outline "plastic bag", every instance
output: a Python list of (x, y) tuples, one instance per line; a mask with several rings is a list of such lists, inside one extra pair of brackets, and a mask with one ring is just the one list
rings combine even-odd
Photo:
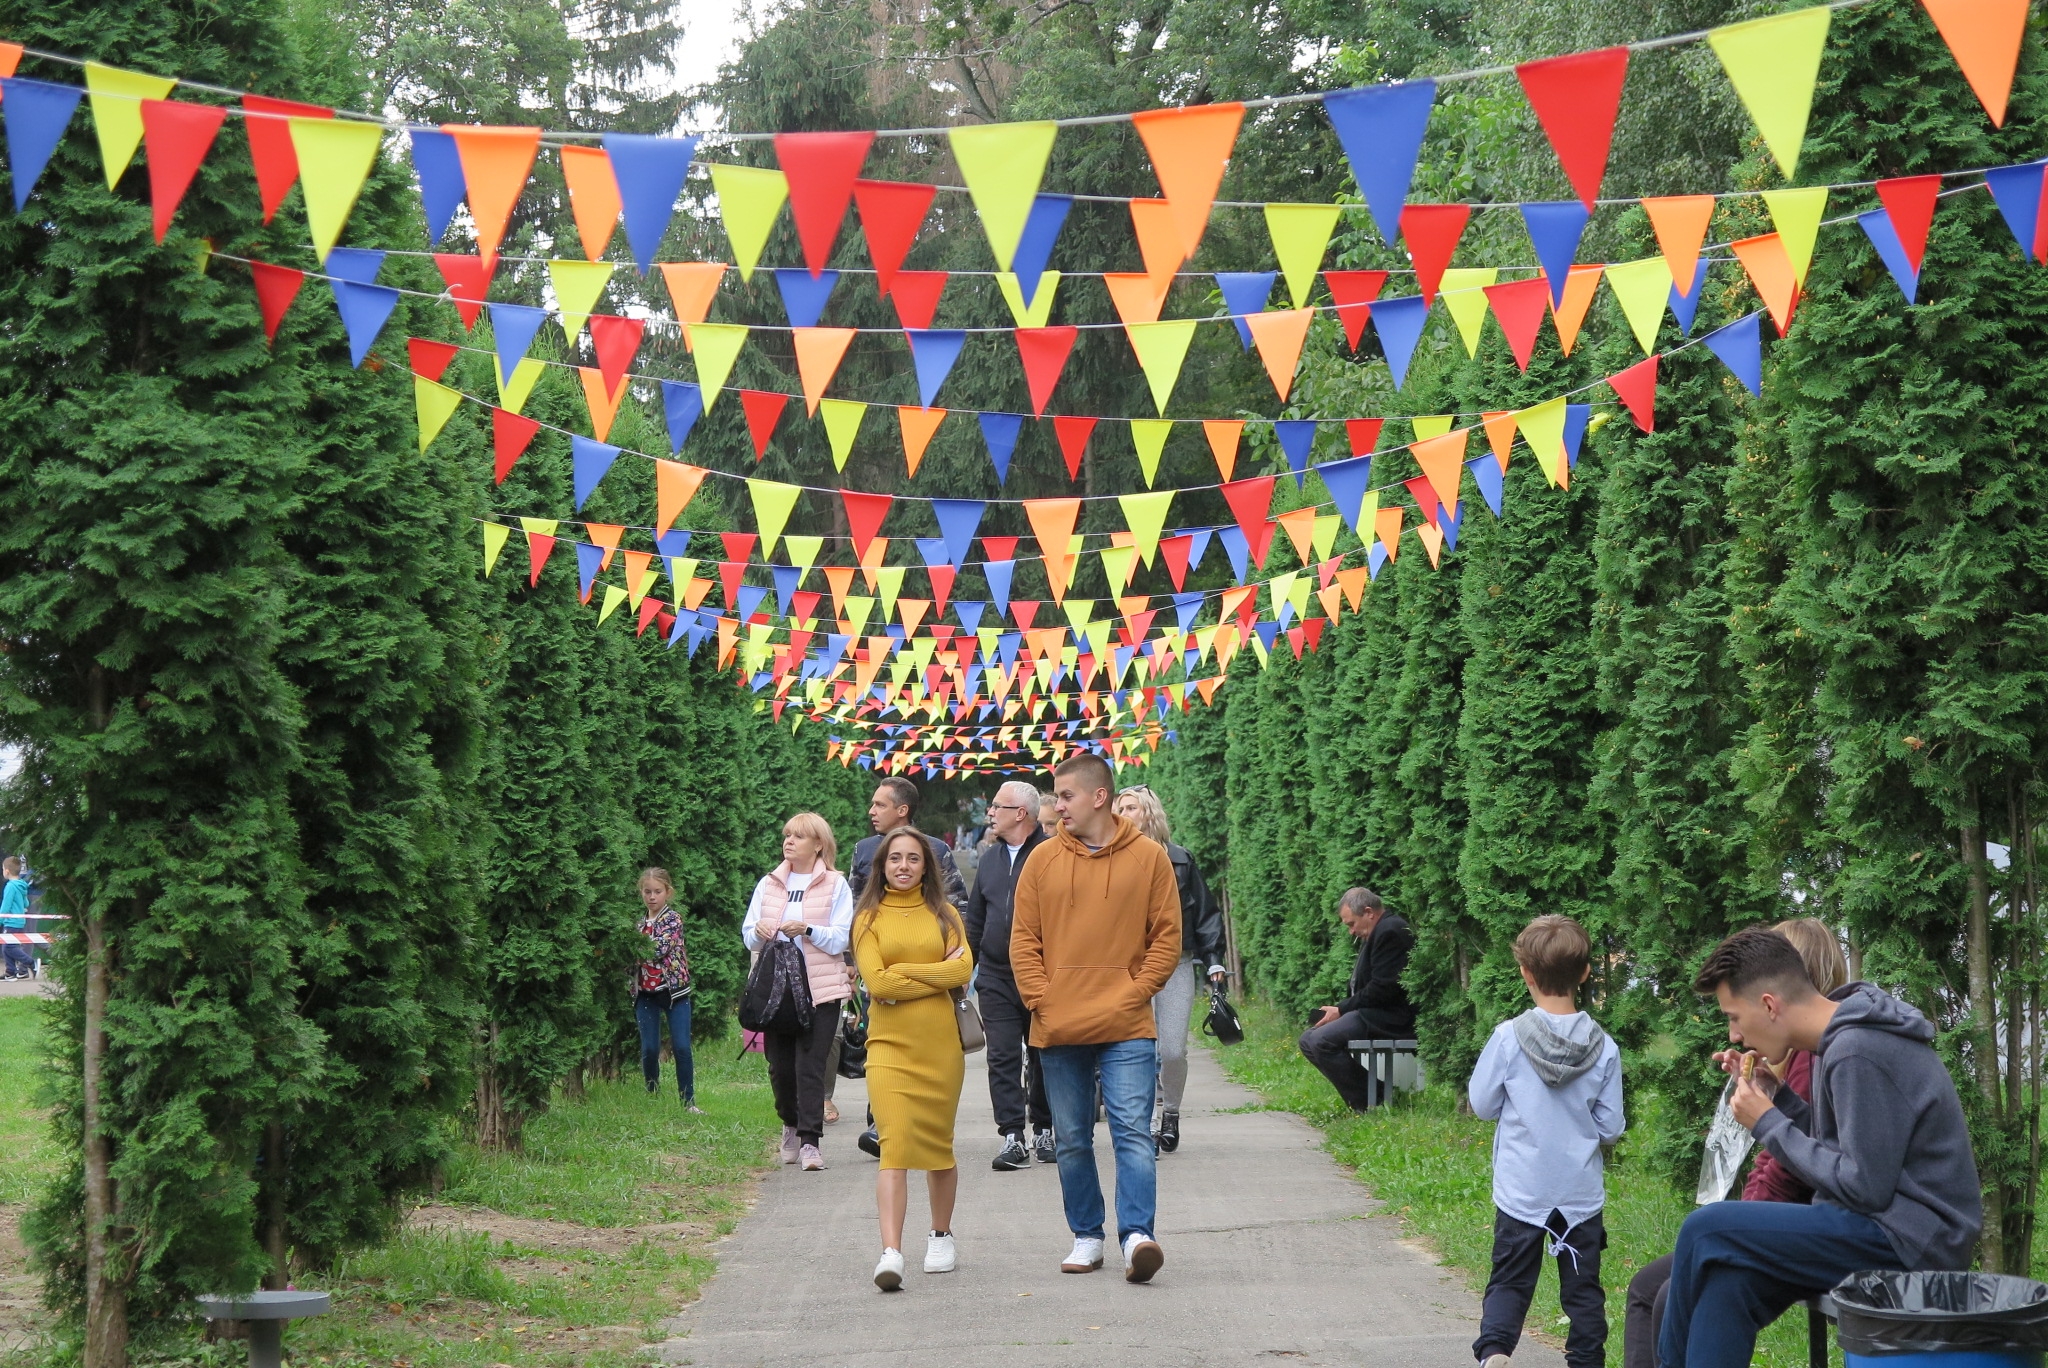
[(1851, 1274), (1834, 1289), (1839, 1343), (1846, 1353), (1872, 1356), (1956, 1352), (2048, 1350), (2048, 1284), (2021, 1277), (1977, 1273), (1872, 1271)]
[(1732, 1098), (1736, 1081), (1731, 1077), (1725, 1084), (1706, 1137), (1702, 1166), (1696, 1190), (1696, 1203), (1702, 1206), (1726, 1199), (1740, 1173), (1743, 1164), (1754, 1145), (1754, 1136), (1736, 1120), (1732, 1111)]

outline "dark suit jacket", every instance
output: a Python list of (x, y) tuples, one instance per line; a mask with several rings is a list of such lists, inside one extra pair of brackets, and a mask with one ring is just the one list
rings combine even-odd
[(984, 972), (1010, 973), (1009, 952), (1016, 881), (1032, 851), (1047, 839), (1041, 829), (1034, 826), (1012, 862), (1007, 845), (998, 839), (983, 854), (968, 899), (964, 917), (968, 944), (978, 967)]
[(1349, 986), (1349, 994), (1337, 1007), (1339, 1015), (1360, 1010), (1372, 1011), (1382, 1018), (1384, 1029), (1411, 1029), (1416, 1015), (1401, 981), (1415, 938), (1406, 920), (1387, 912), (1359, 948)]

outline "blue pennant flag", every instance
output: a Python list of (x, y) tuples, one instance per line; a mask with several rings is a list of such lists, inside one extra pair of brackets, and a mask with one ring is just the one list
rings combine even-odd
[(640, 274), (646, 274), (666, 232), (679, 193), (699, 140), (697, 136), (674, 138), (613, 132), (604, 134), (603, 142), (620, 192), (625, 232)]
[(1258, 272), (1216, 272), (1215, 280), (1241, 341), (1242, 349), (1249, 350), (1254, 340), (1244, 316), (1263, 312), (1266, 308), (1277, 271)]
[(1396, 389), (1403, 387), (1407, 369), (1429, 314), (1429, 303), (1419, 295), (1377, 301), (1372, 306), (1372, 319), (1377, 328)]
[(771, 566), (780, 614), (785, 617), (791, 614), (793, 597), (801, 582), (803, 572), (802, 567), (776, 564)]
[(1278, 607), (1273, 625), (1282, 630), (1292, 621), (1295, 615), (1294, 606), (1290, 600), (1283, 599)]
[[(1278, 619), (1273, 621), (1261, 621), (1254, 624), (1254, 629), (1269, 656), (1275, 647), (1282, 624)], [(1287, 611), (1291, 612), (1291, 604), (1284, 604)]]
[(1434, 99), (1435, 82), (1424, 79), (1330, 92), (1323, 98), (1326, 112), (1340, 140), (1358, 186), (1385, 241), (1391, 246), (1399, 240), (1401, 216)]
[(1006, 672), (1014, 669), (1017, 657), (1022, 641), (1022, 632), (1004, 632), (998, 639), (998, 655)]
[(2020, 245), (2023, 256), (2032, 257), (2044, 180), (2044, 170), (2048, 170), (2048, 161), (2037, 161), (2018, 165), (1990, 169), (1984, 172), (1984, 177), (2002, 216)]
[(697, 383), (663, 379), (661, 383), (672, 454), (679, 453), (703, 410), (702, 392)]
[(1690, 295), (1681, 295), (1675, 284), (1671, 287), (1669, 297), (1670, 308), (1681, 330), (1681, 335), (1689, 335), (1712, 263), (1702, 258), (1697, 264), (1694, 275), (1693, 289)]
[(740, 585), (736, 595), (736, 614), (738, 621), (744, 624), (755, 615), (768, 592), (767, 587), (755, 585)]
[(962, 565), (970, 551), (985, 509), (984, 501), (934, 498), (933, 507), (950, 561), (956, 568)]
[(1306, 472), (1317, 428), (1316, 420), (1300, 419), (1276, 420), (1274, 426), (1275, 434), (1296, 481), (1298, 490), (1304, 486)]
[(677, 607), (674, 616), (670, 631), (666, 640), (666, 646), (671, 649), (681, 640), (687, 630), (686, 619), (694, 619), (695, 614), (684, 608)]
[(1462, 500), (1448, 511), (1448, 515), (1440, 511), (1438, 524), (1445, 537), (1448, 549), (1452, 551), (1456, 550), (1459, 533), (1466, 504)]
[(921, 559), (928, 568), (949, 563), (947, 547), (944, 538), (914, 538)]
[(1377, 576), (1387, 559), (1385, 544), (1375, 538), (1368, 551), (1368, 565), (1369, 579), (1376, 580)]
[(1235, 581), (1239, 585), (1244, 584), (1247, 572), (1249, 549), (1247, 540), (1242, 530), (1234, 525), (1218, 528), (1218, 535), (1231, 564)]
[(1575, 201), (1522, 203), (1520, 210), (1535, 253), (1549, 283), (1553, 307), (1561, 306), (1566, 283), (1590, 212), (1581, 202)]
[(1035, 198), (1013, 255), (1012, 270), (1017, 277), (1022, 298), (1026, 308), (1031, 307), (1043, 272), (1047, 269), (1051, 255), (1072, 203), (1070, 196), (1039, 193)]
[(467, 188), (454, 135), (437, 129), (415, 127), (409, 129), (413, 162), (431, 242), (438, 245), (466, 195)]
[(658, 553), (665, 558), (686, 558), (691, 537), (691, 531), (683, 529), (674, 529), (654, 537)]
[(988, 606), (986, 602), (955, 600), (953, 605), (956, 616), (965, 631), (970, 635), (978, 631), (979, 623)]
[(330, 280), (337, 307), (349, 338), (352, 366), (361, 366), (376, 338), (390, 318), (399, 301), (399, 292), (391, 288), (342, 280)]
[(1199, 591), (1185, 592), (1172, 595), (1177, 619), (1177, 630), (1184, 633), (1192, 630), (1196, 619), (1201, 611), (1207, 596)]
[(982, 412), (977, 416), (1000, 486), (1005, 482), (1008, 468), (1024, 419), (1022, 414)]
[(575, 508), (580, 512), (620, 454), (621, 448), (576, 434), (572, 436), (572, 464)]
[(1205, 556), (1216, 529), (1209, 527), (1184, 529), (1184, 533), (1192, 538), (1188, 561), (1190, 571), (1198, 569)]
[(818, 326), (827, 302), (840, 275), (836, 270), (824, 270), (815, 278), (805, 268), (775, 268), (773, 274), (782, 298), (790, 326), (802, 328)]
[(501, 379), (508, 384), (548, 315), (544, 309), (528, 306), (495, 302), (487, 304), (499, 363)]
[(1701, 340), (1735, 375), (1752, 394), (1760, 396), (1761, 370), (1761, 312), (1754, 312), (1704, 336)]
[(334, 247), (330, 252), (323, 269), (331, 279), (368, 285), (375, 282), (386, 253), (376, 249)]
[(1467, 467), (1480, 491), (1487, 507), (1496, 519), (1502, 516), (1503, 477), (1497, 461), (1490, 453), (1467, 463)]
[(0, 91), (5, 101), (5, 131), (11, 180), (17, 213), (23, 210), (35, 185), (64, 132), (85, 90), (81, 86), (57, 84), (12, 76), (0, 81)]
[(1563, 430), (1563, 442), (1569, 469), (1575, 469), (1581, 447), (1592, 413), (1592, 405), (1567, 403)]
[(1015, 564), (1014, 559), (985, 562), (982, 567), (989, 589), (990, 599), (999, 617), (1008, 616), (1013, 573)]
[(958, 330), (906, 330), (918, 382), (921, 406), (931, 409), (941, 387), (957, 360), (966, 339), (966, 332)]
[(605, 548), (585, 543), (577, 543), (575, 547), (578, 560), (579, 586), (579, 597), (586, 602), (590, 596), (595, 579), (602, 566), (605, 555)]
[[(1315, 468), (1332, 497), (1336, 509), (1354, 533), (1362, 538), (1370, 537), (1370, 529), (1361, 528), (1360, 521), (1363, 499), (1370, 485), (1371, 458), (1369, 454), (1321, 464)], [(1492, 465), (1492, 457), (1487, 457), (1487, 462)]]
[(1857, 220), (1910, 305), (1916, 303), (1919, 270), (1913, 266), (1897, 236), (1896, 230), (1887, 212), (1880, 209), (1858, 214)]

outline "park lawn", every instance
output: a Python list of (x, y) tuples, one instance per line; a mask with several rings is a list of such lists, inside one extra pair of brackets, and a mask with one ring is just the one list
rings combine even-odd
[[(1269, 1005), (1244, 1004), (1245, 1043), (1216, 1051), (1228, 1075), (1259, 1093), (1267, 1107), (1299, 1115), (1326, 1134), (1326, 1148), (1449, 1264), (1462, 1272), (1475, 1293), (1483, 1290), (1490, 1265), (1493, 1217), (1490, 1161), (1493, 1126), (1459, 1109), (1464, 1080), (1433, 1080), (1424, 1093), (1402, 1096), (1389, 1108), (1356, 1115), (1343, 1106), (1326, 1080), (1300, 1056), (1295, 1044), (1298, 1028)], [(1692, 1207), (1691, 1197), (1632, 1160), (1625, 1136), (1608, 1168), (1605, 1220), (1609, 1243), (1601, 1270), (1608, 1297), (1607, 1363), (1614, 1368), (1622, 1363), (1622, 1330), (1627, 1280), (1646, 1263), (1670, 1251), (1678, 1226)], [(1807, 1359), (1805, 1313), (1795, 1310), (1765, 1332), (1755, 1362), (1765, 1368), (1804, 1368)], [(1544, 1274), (1528, 1322), (1532, 1331), (1561, 1349), (1565, 1330), (1553, 1265)], [(1624, 1100), (1632, 1120), (1655, 1100), (1632, 1092)]]

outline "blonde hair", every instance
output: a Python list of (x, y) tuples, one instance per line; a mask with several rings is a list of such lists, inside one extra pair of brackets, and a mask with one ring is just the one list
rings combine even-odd
[(814, 812), (798, 812), (785, 823), (784, 830), (786, 835), (791, 833), (814, 840), (819, 844), (821, 858), (825, 868), (836, 870), (837, 854), (836, 838), (830, 825), (822, 816)]
[(1790, 942), (1798, 952), (1816, 989), (1825, 996), (1848, 982), (1848, 970), (1841, 946), (1834, 932), (1818, 918), (1807, 917), (1782, 921), (1770, 929)]
[(1138, 808), (1138, 814), (1133, 820), (1143, 834), (1164, 847), (1170, 840), (1170, 825), (1162, 804), (1156, 794), (1147, 787), (1140, 786), (1120, 790), (1112, 807), (1122, 803), (1127, 799)]
[(636, 881), (636, 889), (652, 878), (666, 889), (672, 899), (676, 891), (673, 881), (667, 870), (660, 867), (645, 867)]

